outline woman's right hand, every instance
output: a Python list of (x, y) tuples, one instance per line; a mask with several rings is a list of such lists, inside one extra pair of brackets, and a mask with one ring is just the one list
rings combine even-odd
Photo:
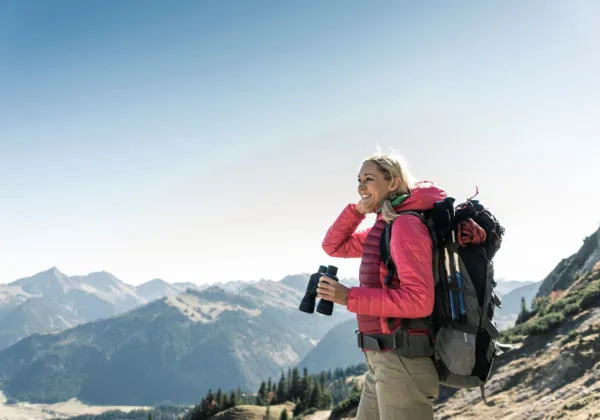
[(357, 202), (355, 206), (355, 211), (360, 214), (365, 215), (374, 212), (376, 206), (374, 206), (370, 200), (370, 198), (366, 200), (362, 199)]

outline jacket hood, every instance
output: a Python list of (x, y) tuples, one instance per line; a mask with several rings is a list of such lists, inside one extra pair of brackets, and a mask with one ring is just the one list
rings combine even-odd
[[(409, 196), (400, 204), (394, 208), (397, 211), (424, 211), (432, 208), (437, 201), (440, 201), (447, 197), (447, 193), (442, 187), (431, 181), (418, 181), (413, 187)], [(378, 214), (378, 219), (381, 218), (381, 214)]]

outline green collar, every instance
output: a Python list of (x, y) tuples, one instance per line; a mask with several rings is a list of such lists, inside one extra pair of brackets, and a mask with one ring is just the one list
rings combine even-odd
[[(394, 209), (396, 207), (405, 201), (410, 195), (409, 193), (400, 196), (391, 201), (391, 204)], [(384, 204), (380, 204), (376, 210), (376, 213), (380, 213), (382, 209), (383, 205)]]

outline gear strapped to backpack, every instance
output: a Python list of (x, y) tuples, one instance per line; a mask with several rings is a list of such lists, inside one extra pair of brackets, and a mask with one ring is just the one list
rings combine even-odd
[[(484, 385), (488, 380), (495, 357), (509, 347), (496, 342), (499, 333), (493, 321), (495, 307), (501, 307), (501, 299), (495, 292), (494, 269), (492, 261), (501, 244), (504, 229), (489, 210), (472, 198), (454, 207), (455, 198), (449, 197), (436, 203), (433, 208), (422, 212), (411, 211), (399, 212), (399, 217), (415, 216), (420, 218), (427, 227), (433, 242), (433, 269), (435, 288), (435, 303), (432, 315), (424, 319), (403, 319), (400, 329), (408, 330), (411, 325), (424, 321), (429, 331), (431, 347), (424, 355), (433, 357), (441, 384), (454, 388), (465, 388), (480, 387), (485, 402)], [(384, 285), (388, 286), (397, 271), (389, 251), (393, 223), (387, 223), (380, 241), (381, 258), (388, 270)]]

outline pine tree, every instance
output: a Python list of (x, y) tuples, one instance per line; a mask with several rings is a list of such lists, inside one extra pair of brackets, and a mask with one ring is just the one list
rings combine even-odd
[(320, 380), (321, 388), (324, 389), (326, 388), (326, 384), (327, 380), (326, 375), (324, 371), (322, 371), (320, 375), (319, 382)]
[(267, 391), (268, 393), (272, 391), (273, 390), (272, 385), (272, 381), (270, 376), (268, 379), (267, 387)]
[(257, 405), (265, 405), (267, 400), (267, 392), (266, 385), (264, 381), (262, 381), (258, 392), (257, 401)]
[(523, 296), (521, 299), (521, 309), (516, 321), (516, 324), (518, 324), (525, 321), (526, 320), (528, 316), (528, 312), (525, 298)]
[(238, 400), (236, 393), (232, 390), (230, 394), (229, 401), (229, 406), (228, 408), (234, 407), (238, 404), (237, 400)]
[(300, 390), (300, 379), (298, 369), (297, 367), (294, 367), (292, 371), (290, 386), (289, 397), (294, 401), (300, 398), (301, 397)]
[(148, 420), (152, 420), (152, 414), (151, 411), (148, 415)]
[(211, 401), (207, 396), (201, 400), (200, 404), (195, 406), (190, 416), (190, 420), (205, 420), (211, 417), (213, 413), (212, 414), (211, 407)]
[(333, 405), (333, 398), (330, 392), (328, 391), (324, 391), (322, 395), (321, 404), (321, 408), (324, 409), (330, 409)]
[(298, 397), (303, 400), (305, 401), (309, 399), (311, 390), (311, 382), (310, 378), (308, 374), (307, 368), (303, 368), (303, 375), (302, 379), (300, 383), (299, 393)]
[(206, 397), (206, 402), (210, 404), (214, 399), (214, 395), (211, 388), (209, 390)]
[(322, 408), (323, 402), (322, 390), (320, 382), (316, 382), (313, 388), (308, 401), (308, 407), (311, 408), (315, 408), (319, 409)]
[(281, 413), (279, 420), (288, 420), (288, 415), (287, 408), (286, 410), (285, 407)]
[(223, 411), (228, 409), (232, 407), (231, 401), (228, 394), (223, 392), (222, 403), (220, 411)]
[(200, 420), (204, 418), (204, 412), (206, 404), (206, 402), (205, 398), (202, 398), (199, 405), (196, 405), (192, 411), (191, 415), (190, 420)]
[(281, 375), (277, 388), (277, 403), (281, 403), (285, 402), (288, 398), (287, 393), (287, 386), (285, 378), (283, 373), (282, 371)]
[(215, 400), (216, 408), (215, 406), (216, 412), (217, 412), (221, 411), (223, 406), (223, 394), (221, 388), (218, 388)]

